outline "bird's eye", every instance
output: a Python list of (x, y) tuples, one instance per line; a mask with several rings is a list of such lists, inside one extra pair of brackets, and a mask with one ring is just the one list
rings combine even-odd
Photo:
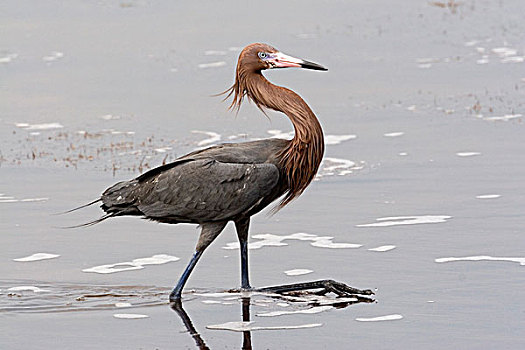
[(263, 59), (267, 58), (268, 54), (267, 56), (267, 53), (263, 52), (259, 52), (258, 54), (259, 58)]

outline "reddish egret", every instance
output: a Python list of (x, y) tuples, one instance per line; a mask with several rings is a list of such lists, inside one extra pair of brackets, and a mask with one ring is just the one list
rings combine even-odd
[[(324, 141), (322, 129), (315, 115), (303, 99), (292, 90), (271, 84), (262, 74), (263, 70), (277, 68), (296, 67), (324, 71), (328, 70), (315, 63), (286, 55), (267, 44), (256, 43), (243, 48), (238, 60), (234, 85), (224, 93), (234, 97), (229, 109), (239, 109), (245, 95), (262, 111), (266, 108), (284, 113), (291, 121), (296, 132), (292, 140), (268, 139), (249, 142), (217, 145), (182, 156), (173, 162), (153, 169), (130, 181), (119, 182), (105, 191), (99, 199), (91, 204), (102, 201), (101, 208), (107, 213), (92, 224), (111, 217), (127, 215), (140, 216), (154, 221), (171, 224), (192, 223), (201, 225), (201, 231), (194, 254), (170, 296), (170, 301), (180, 301), (182, 290), (188, 278), (204, 251), (221, 232), (229, 221), (234, 221), (240, 245), (241, 267), (241, 289), (250, 289), (248, 269), (248, 234), (250, 217), (281, 197), (276, 209), (282, 208), (302, 193), (314, 178), (323, 157)], [(317, 281), (326, 286), (334, 281)], [(294, 285), (287, 285), (284, 290), (294, 289)], [(313, 286), (320, 286), (316, 281)]]

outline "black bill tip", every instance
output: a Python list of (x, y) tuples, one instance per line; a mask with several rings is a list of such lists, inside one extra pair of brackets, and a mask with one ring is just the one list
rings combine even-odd
[(327, 71), (328, 69), (316, 63), (304, 60), (303, 61), (300, 65), (301, 65), (301, 68), (310, 69), (314, 70)]

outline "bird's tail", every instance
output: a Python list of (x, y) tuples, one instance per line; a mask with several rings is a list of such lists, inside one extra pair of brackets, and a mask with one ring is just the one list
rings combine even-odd
[[(109, 213), (97, 219), (89, 222), (77, 225), (62, 227), (61, 228), (67, 229), (72, 228), (76, 228), (90, 226), (94, 225), (110, 217), (115, 216), (115, 214), (113, 213)], [(88, 203), (63, 212), (57, 213), (54, 215), (60, 215), (70, 213), (75, 211), (92, 205), (103, 200), (100, 198), (97, 199)]]
[(89, 222), (72, 226), (60, 227), (65, 229), (76, 228), (92, 226), (101, 222), (111, 217), (116, 216), (116, 213), (107, 213), (99, 218)]
[(57, 213), (54, 215), (60, 215), (70, 213), (77, 210), (90, 206), (96, 203), (101, 201), (103, 199), (99, 198), (93, 201), (75, 208), (62, 212)]

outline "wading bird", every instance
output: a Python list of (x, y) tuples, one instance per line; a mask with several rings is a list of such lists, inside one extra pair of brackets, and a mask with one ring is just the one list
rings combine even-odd
[(170, 224), (185, 223), (200, 224), (201, 230), (194, 255), (170, 295), (170, 301), (180, 301), (182, 290), (192, 271), (205, 250), (221, 232), (229, 221), (234, 222), (240, 244), (241, 266), (241, 289), (250, 289), (248, 266), (248, 234), (250, 217), (281, 197), (276, 209), (280, 209), (302, 194), (314, 178), (321, 162), (324, 150), (323, 132), (318, 119), (303, 99), (293, 91), (270, 83), (262, 74), (263, 70), (277, 68), (296, 67), (324, 71), (328, 70), (318, 64), (286, 55), (266, 44), (256, 43), (243, 48), (238, 60), (234, 85), (224, 93), (234, 98), (229, 108), (239, 110), (245, 96), (261, 110), (268, 109), (284, 113), (291, 121), (295, 130), (294, 139), (288, 140), (274, 138), (240, 143), (221, 144), (187, 154), (170, 163), (151, 170), (130, 181), (119, 182), (105, 191), (100, 198), (91, 204), (102, 201), (101, 207), (106, 214), (90, 224), (97, 223), (111, 217), (130, 215)]

